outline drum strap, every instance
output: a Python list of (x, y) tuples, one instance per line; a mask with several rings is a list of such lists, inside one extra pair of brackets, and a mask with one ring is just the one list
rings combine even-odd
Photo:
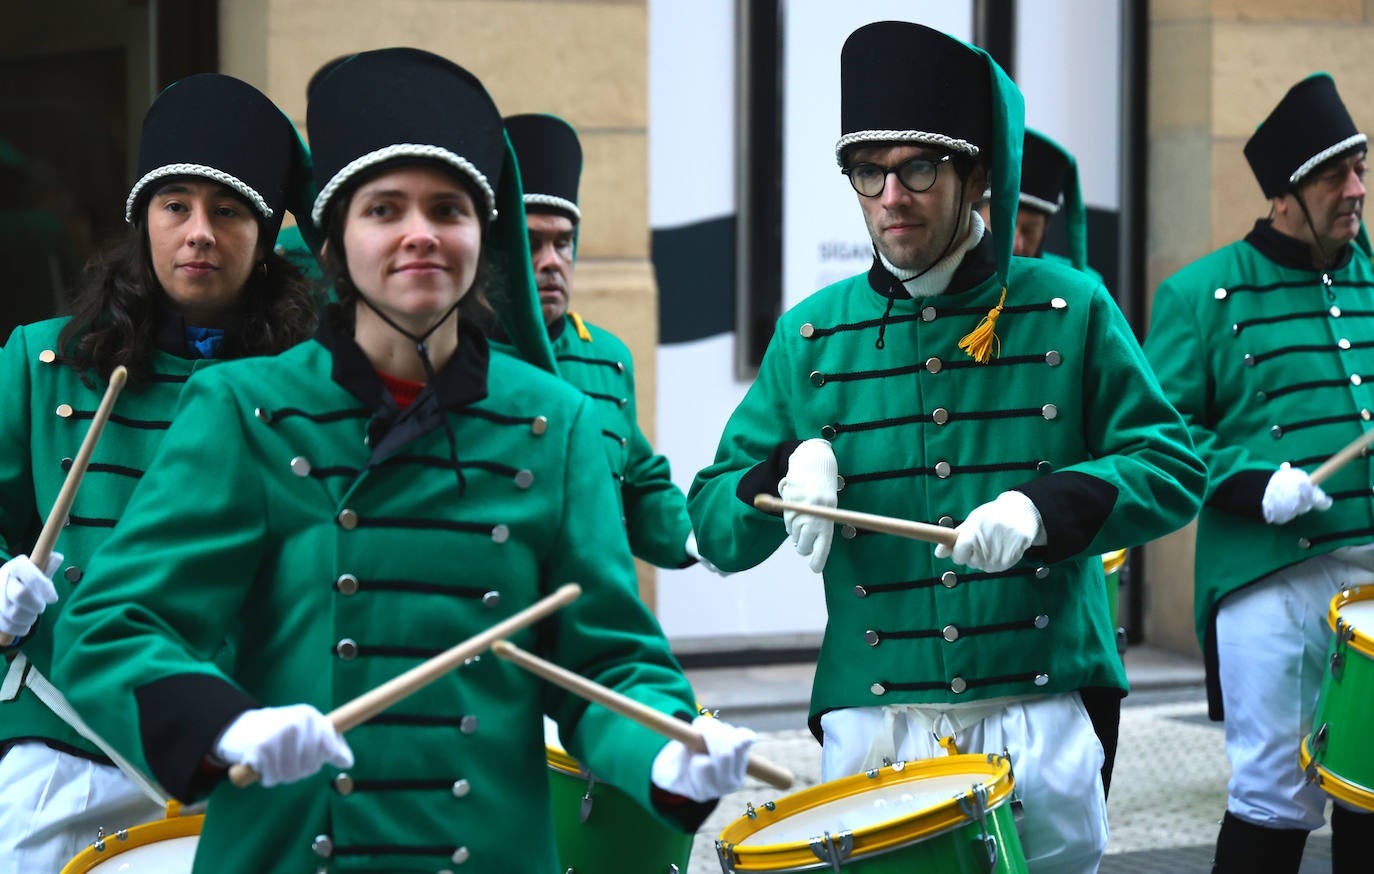
[(103, 752), (145, 795), (159, 805), (165, 807), (173, 799), (155, 783), (136, 769), (81, 719), (62, 693), (33, 666), (22, 652), (15, 657), (0, 688), (0, 700), (10, 700), (16, 696), (21, 682), (61, 720)]

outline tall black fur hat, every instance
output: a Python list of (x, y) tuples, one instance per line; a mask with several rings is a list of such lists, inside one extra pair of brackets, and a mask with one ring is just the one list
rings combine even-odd
[(196, 74), (173, 83), (156, 98), (144, 117), (139, 151), (138, 178), (126, 200), (125, 220), (133, 223), (142, 218), (143, 206), (160, 179), (189, 176), (201, 177), (223, 185), (244, 198), (260, 218), (266, 241), (275, 240), (285, 209), (292, 209), (302, 221), (300, 203), (310, 184), (309, 157), (293, 125), (272, 101), (251, 85), (228, 75)]
[(1336, 90), (1334, 80), (1327, 73), (1315, 73), (1293, 86), (1245, 144), (1244, 153), (1266, 198), (1278, 197), (1297, 186), (1305, 176), (1324, 161), (1367, 143), (1366, 135), (1359, 132)]
[(506, 131), (519, 163), (526, 212), (555, 211), (566, 215), (575, 223), (580, 221), (580, 210), (578, 206), (578, 189), (583, 159), (581, 147), (575, 130), (565, 120), (549, 114), (522, 114), (505, 118)]
[(319, 192), (311, 215), (321, 225), (330, 200), (356, 175), (396, 161), (424, 160), (447, 166), (472, 183), (483, 200), (478, 206), (491, 220), (496, 218), (496, 193), (506, 148), (501, 115), (479, 79), (455, 63), (432, 53), (412, 48), (388, 48), (357, 54), (339, 63), (315, 85), (308, 104), (307, 123)]

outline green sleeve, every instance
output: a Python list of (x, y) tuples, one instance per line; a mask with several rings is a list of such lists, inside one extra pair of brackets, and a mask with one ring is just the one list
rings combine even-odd
[[(693, 717), (696, 713), (692, 691), (670, 651), (658, 623), (638, 596), (634, 567), (626, 538), (596, 508), (616, 507), (613, 481), (604, 475), (604, 464), (578, 463), (577, 459), (601, 459), (599, 428), (593, 424), (589, 401), (584, 400), (570, 435), (567, 456), (565, 493), (578, 498), (565, 504), (563, 518), (550, 552), (546, 580), (549, 589), (570, 581), (581, 583), (583, 595), (560, 612), (555, 639), (549, 642), (550, 658), (563, 666), (664, 713)], [(602, 779), (623, 789), (648, 810), (652, 810), (649, 773), (654, 758), (665, 742), (660, 736), (602, 707), (549, 686), (547, 711), (559, 724), (567, 749)]]
[(203, 755), (224, 725), (224, 713), (216, 713), (214, 726), (203, 722), (210, 710), (187, 700), (183, 713), (163, 713), (147, 707), (142, 691), (181, 677), (199, 688), (237, 690), (234, 680), (216, 666), (213, 658), (237, 627), (266, 545), (269, 513), (262, 486), (249, 457), (249, 444), (227, 389), (208, 386), (209, 377), (189, 380), (177, 412), (154, 461), (133, 494), (119, 525), (96, 553), (56, 627), (55, 681), (85, 720), (130, 761), (149, 770), (173, 792), (172, 782), (146, 762), (167, 756), (154, 745), (193, 741)]
[[(761, 471), (781, 444), (799, 439), (788, 406), (788, 398), (805, 396), (803, 384), (787, 376), (800, 370), (787, 361), (787, 344), (779, 342), (776, 331), (753, 384), (726, 424), (713, 463), (698, 473), (688, 493), (688, 510), (701, 554), (723, 571), (736, 572), (758, 565), (772, 554), (787, 535), (780, 517), (755, 509), (749, 501), (753, 495), (740, 495), (741, 483), (758, 467)], [(776, 491), (776, 478), (753, 476), (748, 483), (767, 478)]]
[(1144, 346), (1145, 352), (1169, 399), (1185, 420), (1197, 451), (1209, 470), (1210, 476), (1206, 500), (1210, 501), (1219, 485), (1238, 473), (1255, 471), (1272, 472), (1276, 466), (1272, 461), (1254, 457), (1244, 445), (1225, 443), (1212, 426), (1217, 416), (1212, 368), (1208, 364), (1208, 352), (1197, 316), (1195, 295), (1169, 279), (1159, 286), (1154, 299), (1150, 329)]
[(631, 426), (627, 461), (622, 488), (629, 540), (633, 554), (659, 567), (676, 568), (684, 566), (688, 560), (684, 546), (692, 528), (687, 513), (685, 494), (672, 482), (670, 464), (664, 456), (657, 454), (639, 426), (635, 398), (632, 371), (629, 380), (629, 407), (627, 419)]

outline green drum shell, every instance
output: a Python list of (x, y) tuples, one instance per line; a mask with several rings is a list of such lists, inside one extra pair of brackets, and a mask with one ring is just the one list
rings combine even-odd
[[(926, 871), (953, 874), (1029, 874), (1008, 794), (988, 810), (983, 821), (999, 847), (995, 864), (990, 867), (984, 837), (984, 825), (965, 817), (951, 827), (932, 833), (920, 824), (924, 811), (914, 811), (883, 824), (885, 828), (904, 820), (912, 824), (913, 837), (888, 848), (858, 853), (840, 862), (839, 869), (847, 874), (909, 874)], [(756, 851), (749, 859), (721, 860), (724, 874), (759, 872), (778, 874), (834, 871), (833, 864), (819, 859), (804, 864), (771, 861)], [(768, 823), (776, 823), (806, 812), (808, 808), (805, 802), (789, 805), (789, 796), (775, 801), (773, 809), (755, 811), (755, 817)], [(727, 829), (723, 837), (739, 829), (736, 825)], [(722, 854), (721, 841), (717, 841), (717, 853)]]
[(609, 784), (595, 782), (591, 788), (591, 809), (586, 821), (581, 821), (580, 815), (589, 780), (573, 759), (560, 750), (548, 748), (549, 780), (556, 840), (560, 861), (559, 871), (577, 874), (668, 874), (673, 871), (687, 872), (694, 835), (676, 831), (656, 819), (629, 796)]
[(1374, 628), (1354, 628), (1339, 618), (1340, 608), (1353, 601), (1374, 599), (1374, 589), (1366, 588), (1362, 596), (1359, 588), (1340, 593), (1333, 599), (1329, 620), (1334, 633), (1328, 651), (1327, 669), (1324, 673), (1310, 735), (1304, 741), (1306, 755), (1317, 769), (1349, 785), (1342, 788), (1322, 783), (1329, 793), (1367, 809), (1374, 810), (1374, 758), (1369, 751), (1370, 730), (1374, 723), (1374, 647), (1369, 636), (1374, 633)]

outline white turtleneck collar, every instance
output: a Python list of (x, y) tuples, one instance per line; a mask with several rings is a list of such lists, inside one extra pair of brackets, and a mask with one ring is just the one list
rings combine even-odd
[(909, 295), (915, 299), (937, 295), (944, 292), (966, 253), (974, 248), (981, 240), (985, 232), (985, 226), (980, 214), (972, 209), (968, 234), (944, 257), (924, 272), (902, 269), (893, 265), (878, 251), (878, 257), (882, 265), (900, 281)]

